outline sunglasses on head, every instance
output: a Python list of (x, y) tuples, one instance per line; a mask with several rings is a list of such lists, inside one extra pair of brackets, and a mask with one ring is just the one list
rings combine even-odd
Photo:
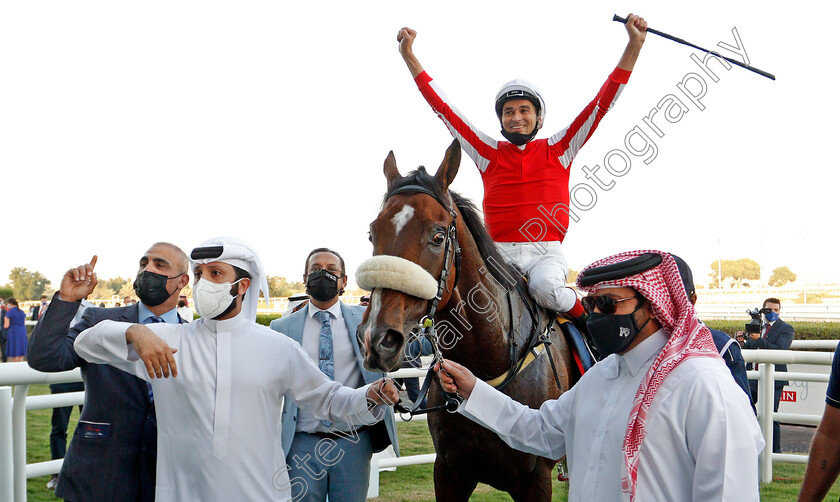
[(618, 303), (636, 298), (640, 298), (639, 294), (624, 298), (617, 298), (607, 295), (587, 296), (580, 299), (586, 313), (593, 313), (596, 307), (600, 313), (611, 315), (615, 313)]

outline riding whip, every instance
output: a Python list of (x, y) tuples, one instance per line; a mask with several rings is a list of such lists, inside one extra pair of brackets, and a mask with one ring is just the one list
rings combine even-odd
[[(775, 81), (775, 77), (774, 75), (741, 62), (724, 56), (716, 52), (705, 49), (680, 38), (676, 37), (654, 29), (648, 28), (646, 31), (681, 44), (686, 45), (721, 58), (735, 65), (746, 69)], [(620, 22), (624, 24), (628, 21), (626, 19), (614, 14), (613, 21)]]

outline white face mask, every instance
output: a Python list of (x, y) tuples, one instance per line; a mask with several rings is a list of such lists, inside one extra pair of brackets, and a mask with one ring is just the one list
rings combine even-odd
[(193, 289), (193, 295), (196, 310), (200, 316), (209, 319), (213, 319), (223, 313), (232, 303), (237, 296), (230, 294), (231, 287), (241, 281), (242, 279), (233, 282), (217, 283), (201, 278), (196, 284)]

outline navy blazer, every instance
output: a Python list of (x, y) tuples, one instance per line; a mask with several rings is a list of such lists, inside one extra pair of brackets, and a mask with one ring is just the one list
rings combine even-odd
[[(356, 330), (362, 319), (364, 307), (346, 305), (341, 301), (340, 306), (349, 333), (351, 337), (351, 341), (364, 382), (368, 384), (384, 377), (383, 373), (367, 371), (363, 366), (363, 356), (355, 339)], [(370, 435), (374, 453), (386, 448), (388, 444), (392, 444), (397, 455), (399, 455), (399, 450), (396, 427), (393, 410), (389, 407), (383, 420), (379, 422), (370, 428)], [(309, 306), (287, 316), (273, 320), (270, 324), (270, 328), (291, 338), (302, 345), (303, 330)], [(288, 453), (293, 442), (297, 419), (298, 407), (293, 401), (285, 399), (282, 414), (282, 445), (284, 452)]]
[(80, 321), (70, 328), (80, 303), (62, 301), (56, 292), (51, 304), (34, 329), (29, 342), (27, 356), (29, 367), (46, 372), (60, 372), (80, 367), (85, 386), (86, 394), (83, 410), (63, 463), (55, 493), (60, 498), (75, 501), (154, 502), (157, 436), (154, 405), (150, 400), (146, 382), (111, 366), (88, 363), (76, 354), (73, 344), (79, 333), (103, 320), (138, 323), (138, 305), (116, 308), (88, 308)]
[(746, 393), (754, 410), (755, 408), (750, 391), (749, 382), (746, 372), (745, 362), (742, 355), (739, 344), (727, 334), (721, 331), (713, 329), (707, 327), (711, 333), (716, 347), (720, 353), (726, 346), (726, 349), (721, 355), (739, 387)]
[[(755, 340), (746, 337), (744, 348), (753, 349), (768, 349), (785, 350), (789, 349), (794, 337), (794, 328), (789, 324), (778, 318), (771, 326), (766, 335)], [(783, 387), (790, 383), (785, 380), (775, 380), (775, 387)], [(787, 368), (786, 364), (776, 364), (774, 370), (779, 371), (786, 372)]]

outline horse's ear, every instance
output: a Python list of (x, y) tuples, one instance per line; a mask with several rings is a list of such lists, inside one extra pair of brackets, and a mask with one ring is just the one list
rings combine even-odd
[(390, 151), (384, 163), (384, 173), (387, 180), (387, 184), (389, 188), (398, 180), (402, 177), (399, 172), (397, 168), (395, 157), (392, 150)]
[(437, 180), (441, 183), (444, 189), (447, 189), (454, 179), (458, 171), (461, 160), (461, 149), (459, 141), (455, 138), (446, 151), (445, 156), (435, 176)]

